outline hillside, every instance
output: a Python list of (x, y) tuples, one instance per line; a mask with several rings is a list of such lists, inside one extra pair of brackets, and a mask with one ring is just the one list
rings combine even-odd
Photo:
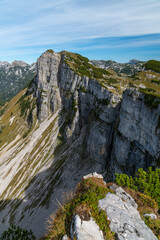
[(152, 71), (160, 73), (160, 61), (152, 60), (148, 61), (145, 65), (145, 69), (148, 70), (152, 70)]
[(11, 63), (5, 62), (0, 62), (0, 106), (3, 105), (17, 94), (25, 87), (26, 87), (29, 82), (30, 81), (34, 78), (36, 70), (36, 68), (35, 63), (34, 63), (30, 65), (24, 62), (20, 61), (15, 61)]
[(52, 203), (58, 199), (61, 203), (63, 199), (63, 193), (74, 189), (83, 176), (91, 172), (97, 172), (103, 175), (106, 181), (114, 179), (116, 173), (125, 173), (132, 176), (140, 167), (146, 169), (150, 166), (159, 167), (160, 150), (160, 127), (159, 123), (160, 113), (160, 91), (159, 86), (155, 81), (159, 82), (159, 73), (139, 72), (135, 77), (120, 77), (112, 70), (106, 70), (92, 65), (87, 58), (80, 55), (63, 51), (59, 53), (49, 50), (40, 56), (37, 62), (37, 74), (27, 88), (18, 93), (10, 102), (1, 109), (0, 128), (0, 212), (0, 234), (13, 223), (27, 229), (32, 228), (34, 235), (39, 238), (45, 234), (45, 223), (49, 215), (56, 211), (57, 205)]

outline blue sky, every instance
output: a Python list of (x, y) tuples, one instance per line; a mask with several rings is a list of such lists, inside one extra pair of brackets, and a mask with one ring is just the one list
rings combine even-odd
[(30, 63), (36, 60), (42, 53), (48, 49), (52, 49), (56, 51), (66, 50), (79, 53), (91, 59), (110, 59), (121, 62), (126, 62), (133, 57), (142, 60), (156, 59), (160, 61), (160, 0), (83, 0), (29, 0), (25, 1), (19, 0), (0, 0), (0, 61), (4, 61), (23, 60)]

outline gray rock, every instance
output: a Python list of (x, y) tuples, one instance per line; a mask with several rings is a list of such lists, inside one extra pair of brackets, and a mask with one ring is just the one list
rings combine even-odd
[(73, 219), (72, 223), (71, 234), (72, 239), (74, 239), (75, 236), (77, 240), (104, 240), (103, 234), (101, 230), (100, 230), (98, 226), (93, 219), (92, 219), (88, 221), (81, 220), (79, 216), (77, 214)]
[(97, 174), (96, 172), (88, 174), (85, 176), (83, 176), (83, 179), (88, 179), (86, 178), (94, 177), (103, 179), (103, 176), (101, 174)]
[(122, 101), (116, 128), (113, 144), (113, 149), (111, 155), (109, 170), (111, 174), (111, 178), (113, 178), (115, 173), (126, 173), (130, 175), (134, 174), (139, 168), (147, 169), (150, 165), (156, 166), (156, 162), (155, 159), (158, 159), (160, 155), (160, 135), (158, 125), (158, 118), (160, 114), (160, 105), (156, 108), (148, 107), (145, 103), (145, 94), (139, 92), (134, 89), (127, 89), (123, 94)]
[(127, 198), (127, 202), (125, 202), (118, 196), (114, 194), (110, 193), (108, 193), (104, 199), (100, 200), (99, 201), (99, 207), (105, 211), (110, 221), (110, 225), (111, 231), (115, 232), (117, 235), (117, 239), (120, 240), (155, 240), (157, 239), (149, 228), (145, 225), (144, 221), (141, 220), (139, 213), (136, 208), (132, 205), (132, 201), (130, 202)]
[(137, 209), (138, 206), (132, 197), (127, 193), (120, 187), (116, 189), (115, 190), (116, 195), (120, 197), (121, 199), (129, 204), (130, 204)]
[(69, 240), (68, 236), (66, 235), (64, 235), (62, 239), (63, 240)]
[(142, 216), (146, 217), (150, 217), (152, 219), (157, 219), (157, 216), (155, 214), (151, 213), (149, 214), (145, 214)]
[(114, 191), (120, 186), (118, 186), (114, 184), (112, 184), (109, 188), (113, 191)]

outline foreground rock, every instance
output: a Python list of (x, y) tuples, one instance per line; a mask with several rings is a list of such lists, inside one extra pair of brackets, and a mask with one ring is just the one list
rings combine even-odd
[[(104, 199), (100, 200), (99, 201), (99, 207), (105, 211), (111, 223), (110, 224), (111, 231), (115, 232), (118, 240), (155, 240), (157, 239), (152, 232), (145, 224), (142, 220), (137, 210), (137, 206), (133, 199), (132, 199), (130, 195), (120, 188), (119, 188), (115, 191), (117, 191), (118, 195), (112, 193), (108, 193)], [(119, 196), (122, 196), (122, 191), (124, 196), (125, 196), (125, 201)], [(128, 198), (126, 198), (127, 195)]]
[(71, 236), (73, 240), (75, 236), (77, 240), (104, 240), (102, 230), (101, 232), (98, 226), (93, 219), (91, 219), (88, 221), (81, 220), (81, 219), (77, 214), (73, 219), (73, 224), (71, 228)]

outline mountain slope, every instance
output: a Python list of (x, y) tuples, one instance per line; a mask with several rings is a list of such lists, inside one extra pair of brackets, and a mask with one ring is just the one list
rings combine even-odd
[[(36, 236), (42, 236), (45, 230), (44, 224), (49, 215), (55, 211), (57, 207), (54, 203), (57, 199), (61, 202), (63, 193), (75, 187), (80, 178), (90, 172), (96, 171), (103, 174), (106, 179), (112, 179), (115, 172), (123, 172), (132, 173), (135, 168), (140, 166), (146, 168), (149, 160), (151, 165), (157, 166), (160, 155), (159, 149), (160, 143), (159, 121), (160, 109), (158, 91), (155, 83), (151, 83), (157, 90), (156, 94), (140, 92), (134, 89), (127, 90), (122, 94), (129, 81), (118, 77), (115, 73), (98, 68), (90, 64), (88, 60), (80, 55), (67, 52), (55, 53), (50, 50), (40, 56), (37, 62), (37, 75), (28, 87), (12, 99), (4, 109), (0, 121), (1, 130), (0, 135), (0, 181), (1, 185), (0, 192), (0, 208), (1, 212), (0, 217), (1, 222), (0, 233), (13, 222), (27, 229), (31, 228)], [(128, 161), (132, 161), (134, 153), (138, 156), (132, 167), (127, 169)], [(109, 81), (113, 76), (118, 81), (111, 86)]]
[(24, 62), (20, 61), (15, 61), (11, 63), (11, 64), (7, 62), (0, 62), (0, 105), (6, 104), (4, 103), (7, 101), (8, 101), (17, 94), (25, 87), (26, 87), (29, 82), (30, 81), (34, 78), (36, 70), (36, 68), (35, 63), (34, 63), (30, 65)]

